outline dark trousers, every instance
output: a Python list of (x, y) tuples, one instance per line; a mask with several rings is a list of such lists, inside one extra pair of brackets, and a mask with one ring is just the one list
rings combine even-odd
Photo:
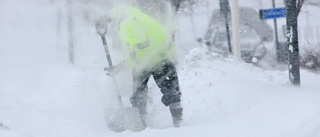
[(180, 102), (181, 100), (181, 93), (179, 87), (179, 83), (176, 69), (173, 63), (172, 63), (168, 61), (164, 61), (164, 62), (157, 65), (150, 69), (141, 71), (133, 70), (133, 89), (134, 91), (132, 96), (130, 99), (130, 101), (133, 107), (135, 107), (139, 108), (141, 114), (142, 113), (146, 114), (145, 109), (147, 102), (147, 98), (148, 88), (147, 84), (149, 79), (151, 75), (154, 77), (156, 83), (163, 95), (161, 100), (164, 105), (167, 106), (173, 103)]

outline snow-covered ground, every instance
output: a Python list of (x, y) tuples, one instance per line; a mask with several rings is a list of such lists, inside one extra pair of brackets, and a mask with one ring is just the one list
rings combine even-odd
[[(148, 110), (149, 114), (150, 127), (141, 132), (126, 131), (119, 133), (115, 133), (108, 130), (103, 116), (103, 109), (117, 106), (111, 79), (104, 75), (102, 68), (107, 65), (101, 41), (94, 28), (93, 24), (82, 22), (80, 18), (76, 18), (77, 23), (75, 27), (76, 64), (71, 66), (68, 62), (65, 21), (64, 15), (60, 18), (59, 14), (65, 15), (63, 7), (60, 12), (56, 10), (57, 3), (51, 3), (43, 1), (1, 0), (0, 5), (0, 60), (1, 64), (0, 73), (0, 124), (0, 137), (125, 137), (151, 136), (156, 137), (190, 137), (199, 136), (209, 137), (213, 136), (230, 137), (238, 136), (247, 137), (316, 137), (320, 136), (320, 88), (319, 84), (320, 78), (318, 74), (301, 69), (301, 87), (291, 86), (287, 70), (270, 69), (266, 70), (244, 62), (231, 56), (224, 56), (209, 52), (206, 48), (198, 45), (193, 41), (193, 37), (201, 37), (205, 29), (207, 15), (193, 18), (203, 20), (202, 22), (196, 22), (196, 34), (179, 38), (182, 34), (193, 34), (191, 24), (183, 24), (191, 20), (181, 14), (180, 30), (178, 34), (178, 45), (182, 53), (178, 67), (181, 88), (183, 95), (184, 118), (185, 126), (178, 128), (173, 128), (168, 108), (164, 107), (160, 100), (161, 94), (152, 80), (150, 84), (151, 96)], [(130, 94), (130, 77), (125, 72), (117, 78), (122, 88), (125, 105), (129, 107), (128, 98)], [(121, 59), (117, 55), (119, 51), (111, 50), (115, 63)], [(58, 26), (57, 18), (62, 20)], [(252, 2), (253, 7), (259, 4), (246, 0)]]

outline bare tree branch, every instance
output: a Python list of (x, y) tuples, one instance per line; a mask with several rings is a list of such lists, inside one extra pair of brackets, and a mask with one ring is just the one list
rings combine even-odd
[(320, 3), (317, 3), (306, 1), (305, 4), (308, 5), (319, 7), (320, 7)]
[(299, 14), (303, 5), (305, 1), (306, 0), (298, 0), (296, 12), (297, 16), (299, 16)]

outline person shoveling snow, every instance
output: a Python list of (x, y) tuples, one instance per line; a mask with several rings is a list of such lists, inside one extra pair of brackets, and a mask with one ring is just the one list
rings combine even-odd
[(179, 87), (179, 82), (176, 67), (175, 68), (176, 61), (175, 57), (176, 51), (172, 39), (173, 34), (155, 19), (143, 12), (139, 8), (127, 5), (119, 6), (113, 9), (111, 13), (116, 13), (116, 19), (112, 20), (118, 22), (119, 36), (122, 42), (126, 43), (129, 54), (128, 58), (117, 65), (107, 67), (103, 70), (107, 71), (107, 75), (113, 77), (120, 72), (130, 68), (132, 69), (133, 79), (133, 93), (130, 99), (130, 101), (133, 107), (138, 109), (144, 129), (149, 125), (146, 120), (147, 112), (146, 110), (147, 106), (148, 81), (151, 75), (152, 75), (156, 83), (163, 95), (161, 99), (162, 103), (166, 106), (169, 106), (173, 120), (173, 124), (175, 127), (179, 127), (182, 121), (182, 112), (183, 110), (181, 106), (181, 93)]

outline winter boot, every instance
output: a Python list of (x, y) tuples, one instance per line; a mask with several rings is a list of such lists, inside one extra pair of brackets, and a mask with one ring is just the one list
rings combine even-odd
[(182, 117), (182, 113), (183, 109), (181, 106), (181, 103), (179, 102), (175, 102), (177, 103), (173, 103), (169, 105), (170, 111), (173, 119), (173, 123), (175, 127), (180, 127), (181, 125), (182, 119), (183, 121)]

